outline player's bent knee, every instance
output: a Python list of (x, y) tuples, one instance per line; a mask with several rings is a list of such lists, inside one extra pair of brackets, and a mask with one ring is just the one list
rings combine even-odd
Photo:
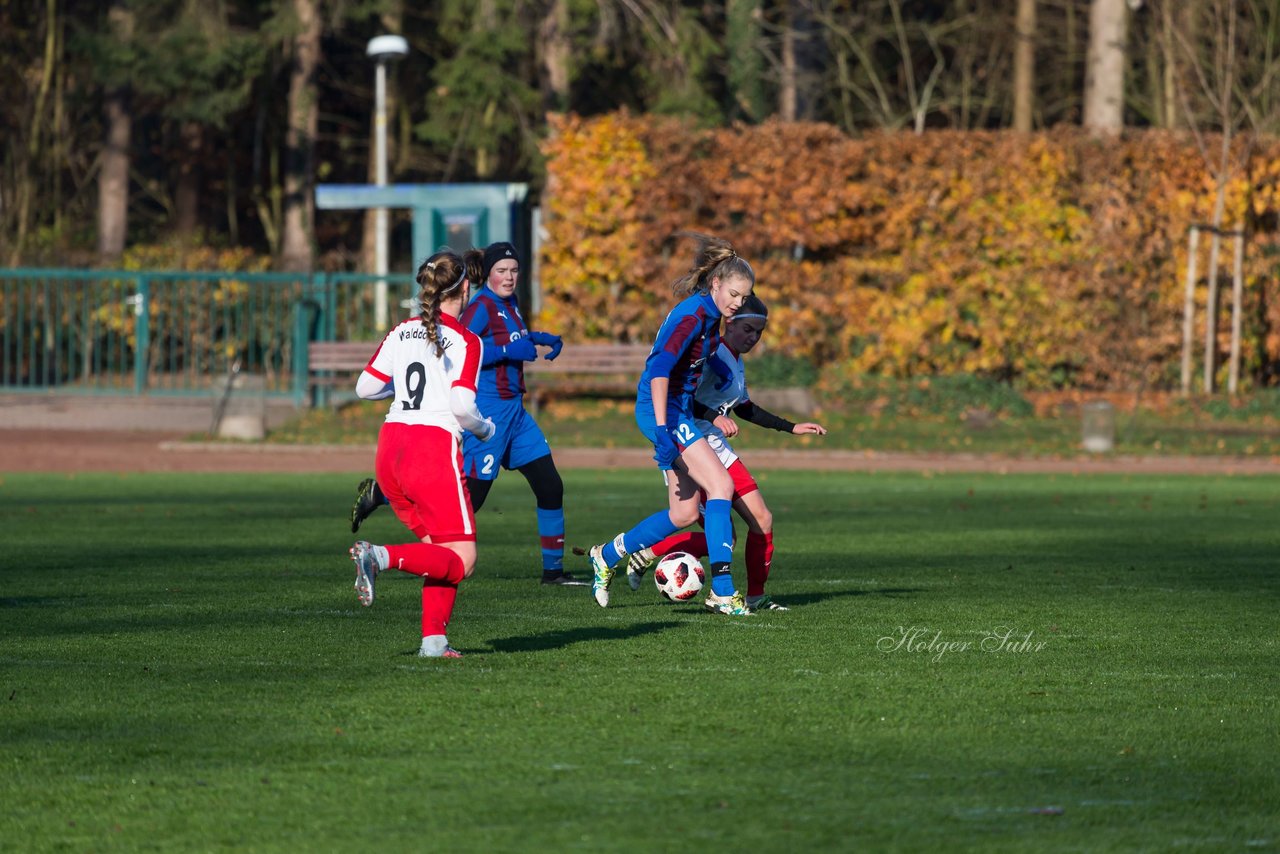
[(672, 524), (679, 528), (686, 528), (698, 521), (700, 515), (698, 507), (695, 505), (687, 507), (682, 505), (677, 508), (673, 508), (670, 513), (670, 517)]
[(773, 517), (771, 512), (767, 508), (763, 508), (755, 514), (756, 525), (760, 533), (771, 533), (773, 525)]
[(734, 485), (732, 480), (725, 471), (722, 476), (712, 478), (705, 488), (708, 498), (713, 499), (718, 499), (731, 500), (734, 492)]

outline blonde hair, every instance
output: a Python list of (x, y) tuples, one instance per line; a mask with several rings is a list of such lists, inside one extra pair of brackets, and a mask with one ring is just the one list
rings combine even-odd
[(735, 275), (744, 277), (754, 286), (755, 274), (749, 263), (740, 257), (728, 241), (714, 236), (696, 232), (684, 231), (675, 235), (693, 238), (698, 244), (694, 264), (689, 271), (675, 281), (672, 286), (673, 293), (678, 297), (686, 297), (696, 292), (707, 293), (713, 278), (724, 279)]
[(446, 250), (431, 255), (418, 269), (416, 279), (420, 289), (417, 297), (421, 310), (421, 321), (427, 332), (427, 339), (434, 346), (436, 357), (443, 357), (444, 350), (439, 333), (440, 305), (444, 298), (454, 293), (468, 277), (466, 263), (454, 252)]

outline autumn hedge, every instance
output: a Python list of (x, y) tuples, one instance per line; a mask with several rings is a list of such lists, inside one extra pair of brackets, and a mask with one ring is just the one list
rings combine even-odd
[[(559, 117), (547, 142), (542, 324), (575, 339), (648, 340), (672, 302), (668, 284), (689, 266), (692, 244), (673, 235), (688, 228), (725, 236), (757, 267), (759, 293), (772, 305), (767, 347), (849, 373), (903, 376), (970, 373), (1006, 378), (1025, 388), (1166, 388), (1178, 383), (1188, 226), (1211, 221), (1217, 185), (1193, 138), (1145, 131), (1102, 143), (1070, 129), (1034, 135), (970, 132), (875, 134), (851, 139), (828, 125), (775, 123), (752, 127), (702, 129), (671, 119), (614, 114), (591, 119)], [(1226, 223), (1247, 225), (1244, 372), (1253, 383), (1266, 381), (1280, 364), (1280, 302), (1272, 253), (1280, 214), (1280, 140), (1238, 142), (1226, 195)], [(1197, 343), (1203, 340), (1207, 236), (1201, 245)], [(1221, 248), (1221, 291), (1230, 296), (1231, 247)], [(1229, 302), (1220, 314), (1219, 350), (1228, 350)]]

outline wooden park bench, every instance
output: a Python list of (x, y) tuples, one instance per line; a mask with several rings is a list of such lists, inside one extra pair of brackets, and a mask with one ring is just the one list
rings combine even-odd
[(308, 344), (308, 390), (312, 406), (316, 406), (328, 398), (327, 390), (334, 388), (354, 389), (355, 381), (378, 347), (378, 341), (313, 341)]
[[(634, 392), (650, 348), (649, 344), (566, 343), (555, 361), (542, 359), (524, 364), (528, 401), (535, 410), (546, 400), (556, 397), (626, 395)], [(313, 406), (318, 402), (320, 389), (338, 387), (353, 388), (355, 380), (378, 346), (377, 341), (313, 341), (308, 346), (308, 382)]]
[(575, 344), (566, 342), (560, 355), (553, 361), (542, 359), (525, 363), (526, 395), (535, 411), (547, 400), (557, 397), (596, 396), (633, 396), (651, 348), (649, 344), (632, 344), (595, 342)]

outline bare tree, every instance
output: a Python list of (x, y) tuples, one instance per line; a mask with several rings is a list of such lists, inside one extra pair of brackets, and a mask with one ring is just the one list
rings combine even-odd
[[(850, 117), (841, 123), (850, 130), (860, 122), (853, 118), (860, 111), (865, 122), (891, 130), (911, 125), (918, 132), (923, 130), (928, 116), (960, 101), (963, 82), (956, 82), (956, 92), (944, 97), (939, 88), (947, 82), (943, 74), (962, 51), (947, 40), (973, 34), (971, 28), (980, 16), (968, 15), (942, 22), (918, 21), (905, 14), (900, 0), (888, 0), (875, 4), (859, 4), (857, 15), (852, 15), (838, 2), (815, 4), (814, 20), (823, 28), (829, 54), (834, 58), (835, 79), (831, 81), (839, 99), (841, 115)], [(989, 68), (993, 75), (999, 73), (999, 62), (991, 62)]]
[(726, 0), (725, 7), (726, 84), (729, 96), (729, 118), (740, 116), (752, 120), (761, 120), (768, 114), (763, 85), (763, 36), (762, 25), (763, 15), (760, 0)]
[(566, 110), (570, 104), (572, 74), (572, 57), (573, 47), (569, 11), (569, 0), (549, 0), (538, 24), (537, 56), (544, 111), (553, 112)]
[(1118, 133), (1123, 127), (1124, 93), (1128, 12), (1126, 0), (1090, 0), (1089, 45), (1087, 54), (1083, 124), (1091, 132), (1101, 135)]
[(174, 233), (186, 237), (192, 237), (199, 225), (200, 188), (202, 184), (202, 165), (204, 158), (204, 127), (200, 122), (186, 121), (181, 124), (179, 135), (181, 140), (180, 157), (177, 167), (178, 172), (174, 196)]
[[(1237, 110), (1236, 26), (1238, 17), (1236, 0), (1214, 0), (1212, 14), (1214, 19), (1212, 60), (1207, 68), (1200, 65), (1197, 49), (1185, 33), (1175, 33), (1183, 52), (1189, 57), (1202, 89), (1202, 95), (1214, 106), (1220, 137), (1216, 161), (1195, 122), (1190, 124), (1209, 172), (1213, 175), (1216, 184), (1211, 237), (1206, 308), (1203, 389), (1207, 394), (1214, 391), (1216, 369), (1218, 314), (1218, 274), (1220, 242), (1225, 213), (1226, 187), (1237, 167), (1231, 158), (1232, 136), (1240, 121), (1248, 112), (1244, 109)], [(1186, 114), (1192, 117), (1189, 101), (1189, 93), (1181, 92)]]
[(316, 0), (292, 0), (298, 28), (292, 42), (293, 54), (288, 101), (288, 127), (286, 135), (286, 162), (284, 180), (283, 224), (280, 266), (285, 270), (300, 271), (311, 269), (313, 260), (312, 229), (314, 221), (313, 174), (314, 145), (318, 126), (318, 97), (316, 74), (320, 59), (320, 44), (323, 26)]
[(781, 38), (779, 74), (778, 117), (784, 121), (795, 122), (798, 115), (798, 69), (796, 51), (796, 43), (797, 35), (793, 19), (794, 3), (789, 0), (784, 0), (783, 7), (784, 11), (781, 27)]
[(1015, 31), (1016, 39), (1014, 62), (1014, 130), (1028, 132), (1032, 129), (1034, 104), (1035, 76), (1036, 0), (1018, 0)]
[[(47, 0), (45, 9), (43, 53), (38, 67), (32, 67), (22, 77), (26, 79), (34, 78), (38, 80), (33, 100), (19, 96), (13, 98), (16, 103), (33, 103), (29, 113), (25, 111), (20, 124), (28, 129), (28, 139), (10, 145), (7, 153), (14, 160), (11, 172), (13, 184), (8, 193), (14, 208), (13, 218), (15, 236), (11, 248), (10, 264), (16, 264), (21, 256), (32, 223), (33, 213), (38, 201), (37, 196), (38, 175), (37, 162), (44, 147), (44, 130), (47, 122), (46, 109), (51, 93), (55, 88), (55, 72), (60, 45), (59, 33), (60, 27), (55, 0)], [(54, 148), (60, 143), (57, 137), (51, 134)], [(0, 237), (0, 246), (5, 239)]]
[[(97, 251), (101, 260), (109, 262), (118, 260), (123, 252), (127, 236), (129, 193), (130, 148), (132, 131), (129, 88), (125, 83), (119, 82), (109, 88), (104, 97), (105, 141), (99, 174), (98, 238)], [(135, 24), (134, 17), (124, 0), (113, 0), (108, 12), (108, 26), (120, 43), (127, 44), (132, 38)]]

